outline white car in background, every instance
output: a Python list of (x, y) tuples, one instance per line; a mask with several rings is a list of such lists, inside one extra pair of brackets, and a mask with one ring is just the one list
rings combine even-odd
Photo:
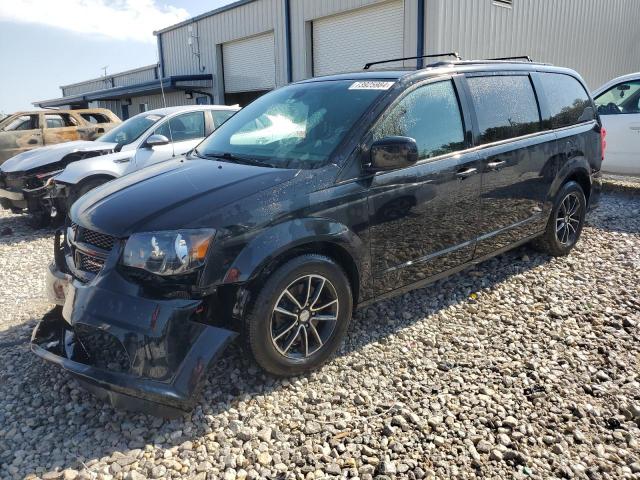
[(592, 95), (602, 122), (606, 130), (606, 139), (607, 145), (604, 160), (602, 164), (602, 172), (611, 174), (640, 176), (640, 72), (613, 79), (594, 91)]
[(10, 183), (15, 176), (16, 180), (39, 178), (39, 183), (26, 190), (16, 191), (0, 190), (0, 194), (20, 196), (21, 204), (9, 204), (10, 199), (4, 199), (3, 206), (25, 208), (36, 218), (46, 219), (66, 211), (77, 198), (104, 183), (148, 166), (186, 154), (238, 110), (238, 106), (210, 105), (170, 107), (146, 111), (128, 119), (95, 141), (87, 142), (77, 141), (33, 150), (10, 159), (1, 166), (0, 179)]

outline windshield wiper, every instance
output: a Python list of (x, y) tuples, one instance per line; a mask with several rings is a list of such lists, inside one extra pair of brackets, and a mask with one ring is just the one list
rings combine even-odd
[(233, 163), (256, 166), (269, 167), (274, 168), (274, 165), (257, 160), (247, 157), (234, 155), (228, 152), (202, 153), (194, 149), (194, 153), (198, 156), (202, 158), (215, 158), (219, 159)]

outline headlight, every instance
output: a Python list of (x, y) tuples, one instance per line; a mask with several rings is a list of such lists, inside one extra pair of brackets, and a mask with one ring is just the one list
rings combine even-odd
[(210, 244), (215, 234), (215, 230), (211, 229), (164, 231), (133, 234), (127, 241), (122, 259), (122, 263), (127, 266), (143, 269), (158, 275), (175, 275), (187, 273), (196, 269), (203, 265)]

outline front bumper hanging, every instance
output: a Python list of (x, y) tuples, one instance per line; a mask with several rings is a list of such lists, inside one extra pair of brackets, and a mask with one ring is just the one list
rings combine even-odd
[(62, 367), (80, 380), (83, 385), (97, 396), (110, 402), (112, 406), (169, 418), (178, 416), (194, 407), (210, 366), (236, 336), (236, 332), (204, 324), (199, 317), (204, 303), (200, 300), (154, 300), (131, 294), (138, 289), (114, 271), (102, 278), (83, 284), (53, 264), (49, 271), (47, 284), (49, 296), (58, 306), (44, 316), (34, 329), (31, 341), (31, 350), (37, 355)]

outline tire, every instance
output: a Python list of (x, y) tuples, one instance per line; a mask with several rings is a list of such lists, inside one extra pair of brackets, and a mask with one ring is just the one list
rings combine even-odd
[(574, 181), (570, 181), (563, 185), (558, 193), (544, 233), (534, 241), (534, 246), (539, 250), (554, 256), (564, 256), (569, 254), (579, 239), (584, 225), (586, 210), (586, 198), (580, 185)]
[(90, 191), (98, 187), (111, 180), (110, 178), (98, 178), (91, 180), (85, 181), (81, 183), (77, 186), (73, 188), (70, 195), (67, 200), (67, 212), (69, 212), (73, 204), (81, 197)]
[(277, 376), (293, 376), (317, 368), (329, 359), (341, 344), (351, 319), (353, 300), (351, 289), (348, 279), (341, 267), (328, 257), (315, 254), (307, 254), (292, 259), (273, 272), (266, 280), (244, 321), (248, 345), (257, 363), (266, 371)]

